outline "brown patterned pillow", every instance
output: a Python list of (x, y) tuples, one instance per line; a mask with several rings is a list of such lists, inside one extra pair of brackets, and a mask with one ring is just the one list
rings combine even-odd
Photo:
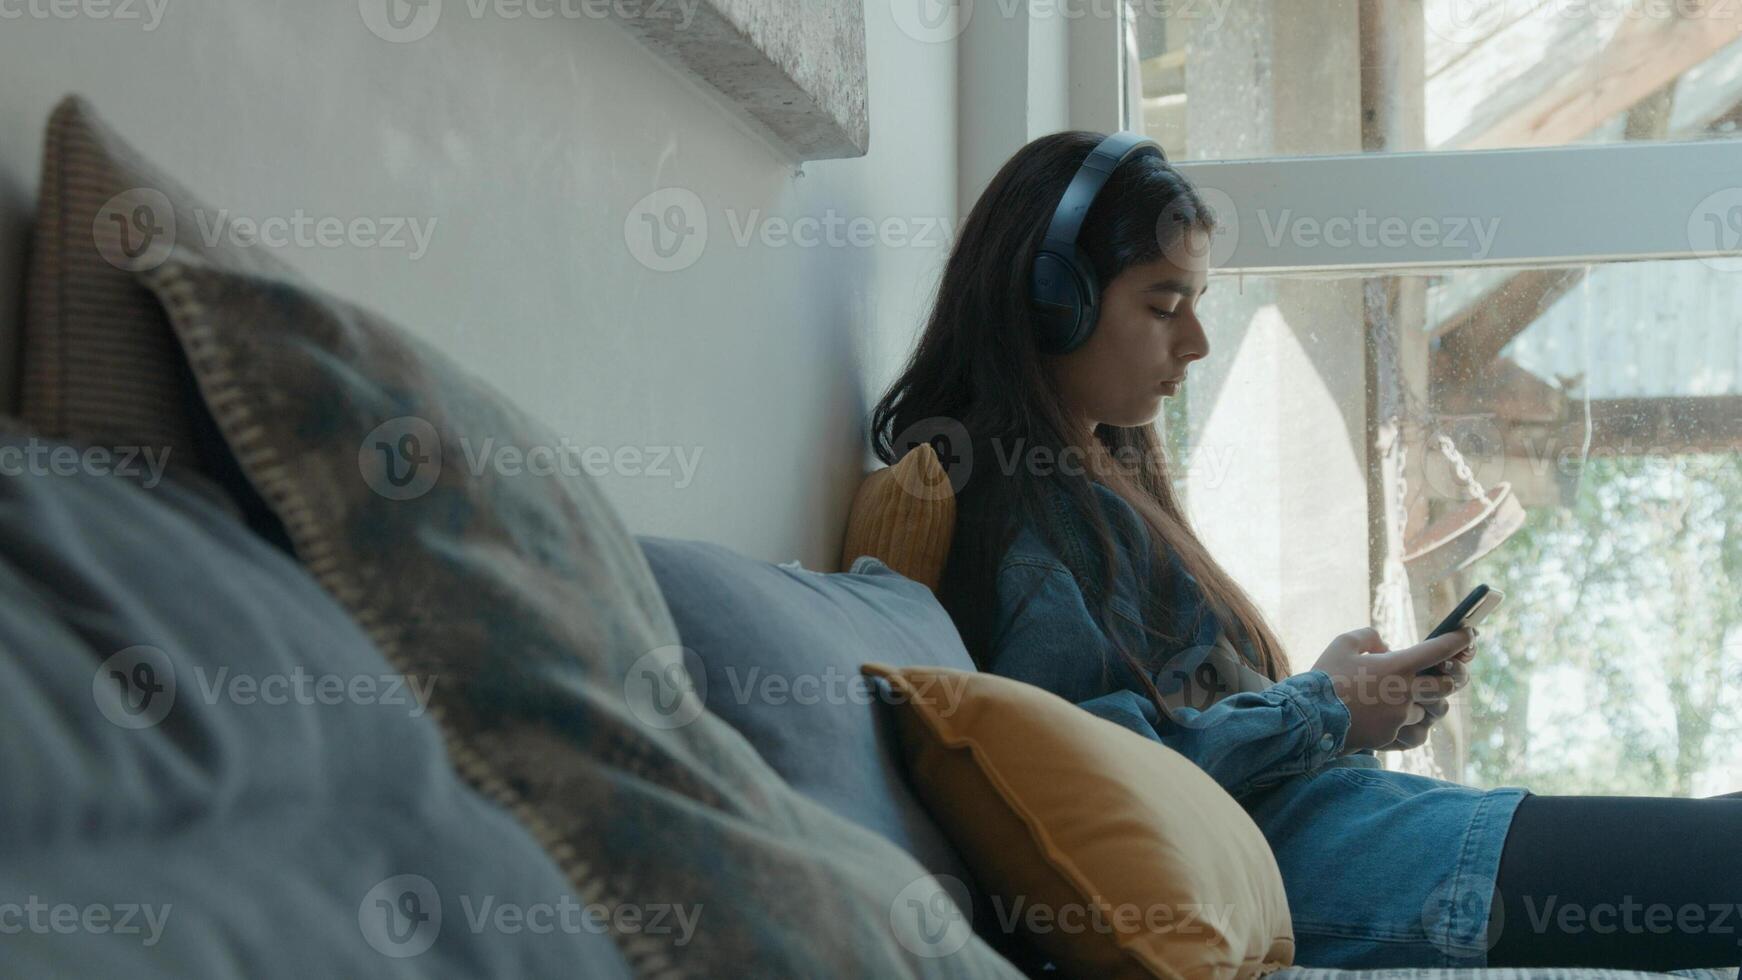
[[(639, 976), (736, 976), (1017, 977), (1017, 971), (976, 937), (950, 891), (895, 845), (797, 794), (698, 696), (677, 631), (642, 553), (582, 467), (563, 464), (570, 446), (437, 352), (364, 310), (293, 285), (172, 260), (143, 276), (164, 302), (217, 422), (248, 476), (283, 521), (298, 556), (364, 627), (400, 672), (435, 678), (432, 705), (455, 765), (479, 789), (518, 815), (569, 874), (578, 903), (598, 907)], [(695, 910), (693, 936), (647, 925), (660, 909)]]
[(205, 207), (102, 122), (85, 99), (69, 95), (51, 113), (45, 140), (36, 229), (26, 294), (21, 361), (20, 415), (39, 434), (107, 447), (137, 447), (163, 453), (171, 466), (191, 468), (224, 481), (223, 447), (213, 441), (186, 364), (160, 303), (134, 276), (165, 261), (173, 250), (198, 255), (213, 266), (289, 277), (288, 268), (259, 249), (225, 245), (233, 236), (220, 235), (209, 245), (198, 232), (218, 219), (216, 210)]

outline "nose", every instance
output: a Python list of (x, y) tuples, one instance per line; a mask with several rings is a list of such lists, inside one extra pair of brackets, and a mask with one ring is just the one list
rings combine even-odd
[(1174, 335), (1173, 354), (1177, 360), (1187, 363), (1207, 357), (1210, 350), (1207, 334), (1195, 312), (1179, 320), (1175, 325), (1179, 328)]

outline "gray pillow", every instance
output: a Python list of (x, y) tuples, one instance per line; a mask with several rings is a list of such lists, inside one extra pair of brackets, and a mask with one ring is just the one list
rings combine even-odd
[(718, 545), (646, 537), (638, 538), (672, 614), (706, 707), (740, 731), (779, 774), (802, 793), (902, 846), (933, 872), (966, 880), (967, 868), (906, 784), (891, 716), (873, 680), (859, 676), (859, 666), (872, 661), (897, 666), (939, 666), (971, 671), (975, 668), (950, 617), (925, 586), (899, 575), (874, 558), (861, 558), (853, 573), (828, 574), (747, 558)]
[(501, 928), (503, 910), (544, 920), (583, 900), (521, 825), (456, 778), (421, 696), (437, 678), (401, 676), (305, 571), (206, 498), (167, 481), (148, 491), (112, 475), (103, 457), (25, 436), (0, 435), (9, 473), (0, 480), (0, 777), (0, 900), (14, 905), (0, 955), (6, 976), (248, 977), (310, 976), (629, 976), (626, 965), (592, 909), (550, 933)]
[[(561, 448), (570, 443), (440, 353), (369, 311), (293, 283), (228, 272), (178, 254), (142, 278), (163, 301), (214, 418), (251, 484), (272, 507), (299, 557), (401, 671), (441, 677), (434, 702), (454, 765), (472, 784), (516, 814), (566, 870), (577, 893), (609, 907), (633, 910), (651, 903), (704, 910), (685, 942), (627, 927), (613, 934), (637, 975), (1003, 977), (1017, 972), (972, 933), (942, 885), (901, 849), (793, 791), (734, 729), (699, 706), (691, 724), (666, 728), (635, 708), (638, 696), (694, 702), (682, 688), (654, 691), (631, 680), (668, 677), (681, 663), (676, 629), (639, 548), (597, 487)], [(492, 465), (507, 450), (529, 465)]]

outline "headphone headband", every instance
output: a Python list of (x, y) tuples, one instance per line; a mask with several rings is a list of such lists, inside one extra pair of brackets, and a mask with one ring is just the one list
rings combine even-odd
[(1108, 136), (1088, 155), (1062, 196), (1045, 236), (1045, 247), (1056, 245), (1074, 246), (1087, 212), (1116, 169), (1131, 159), (1150, 155), (1166, 160), (1159, 143), (1135, 133), (1121, 132)]

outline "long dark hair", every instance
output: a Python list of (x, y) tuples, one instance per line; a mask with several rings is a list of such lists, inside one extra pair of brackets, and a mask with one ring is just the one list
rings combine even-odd
[[(939, 593), (976, 661), (984, 670), (995, 647), (996, 575), (999, 562), (1024, 523), (1044, 535), (1056, 554), (1065, 554), (1049, 512), (1049, 493), (1062, 491), (1097, 531), (1102, 567), (1079, 581), (1099, 625), (1165, 717), (1173, 716), (1153, 682), (1148, 658), (1121, 640), (1109, 607), (1117, 566), (1113, 530), (1097, 503), (1091, 480), (1102, 483), (1131, 504), (1150, 531), (1152, 582), (1165, 589), (1165, 547), (1170, 547), (1209, 600), (1225, 611), (1254, 646), (1263, 672), (1276, 680), (1288, 674), (1282, 648), (1257, 607), (1207, 553), (1172, 491), (1165, 450), (1154, 426), (1098, 426), (1087, 467), (1058, 467), (1044, 481), (998, 463), (1015, 451), (1049, 450), (1055, 460), (1078, 440), (1071, 439), (1072, 423), (1047, 371), (1028, 297), (1031, 265), (1062, 192), (1104, 134), (1073, 131), (1038, 138), (1016, 153), (992, 179), (966, 220), (945, 268), (929, 322), (905, 370), (875, 408), (870, 428), (875, 454), (894, 464), (914, 445), (939, 435), (940, 424), (968, 440), (967, 450), (945, 450), (972, 462), (956, 490), (959, 520)], [(1213, 231), (1214, 217), (1190, 183), (1165, 161), (1143, 156), (1118, 168), (1087, 214), (1079, 241), (1104, 286), (1129, 266), (1158, 259), (1190, 230)], [(1151, 634), (1178, 637), (1188, 626), (1144, 618)]]

